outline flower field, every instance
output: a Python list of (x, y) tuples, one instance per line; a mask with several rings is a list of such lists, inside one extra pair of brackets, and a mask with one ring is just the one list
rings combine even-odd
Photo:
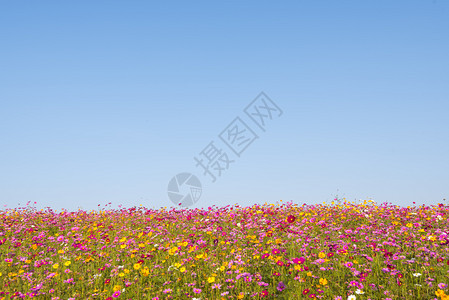
[(237, 205), (204, 209), (148, 209), (141, 207), (71, 212), (67, 211), (39, 210), (30, 207), (0, 211), (0, 299), (147, 299), (344, 299), (449, 299), (446, 295), (449, 278), (449, 242), (448, 205), (401, 207), (386, 204), (378, 205), (370, 200), (363, 203), (339, 203), (299, 206), (292, 203), (243, 207)]

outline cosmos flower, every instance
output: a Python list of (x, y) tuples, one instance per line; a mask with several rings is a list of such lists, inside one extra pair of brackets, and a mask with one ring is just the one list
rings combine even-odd
[(292, 215), (289, 215), (287, 219), (288, 223), (293, 223), (295, 221), (296, 217)]
[(280, 281), (277, 286), (277, 289), (278, 291), (282, 291), (286, 288), (285, 284), (281, 281)]
[(113, 298), (117, 298), (121, 295), (121, 291), (119, 290), (117, 291), (115, 291), (112, 295)]

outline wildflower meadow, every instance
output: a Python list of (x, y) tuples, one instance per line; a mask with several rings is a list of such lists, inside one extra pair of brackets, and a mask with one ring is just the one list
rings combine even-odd
[(202, 209), (149, 209), (142, 207), (111, 209), (67, 211), (40, 210), (30, 207), (0, 210), (0, 299), (124, 299), (308, 299), (313, 298), (337, 300), (383, 299), (448, 299), (449, 255), (448, 206), (441, 204), (426, 206), (400, 207), (386, 203), (379, 205), (370, 200), (362, 203), (341, 201), (316, 205), (299, 205), (291, 203), (256, 205), (249, 207), (231, 206)]

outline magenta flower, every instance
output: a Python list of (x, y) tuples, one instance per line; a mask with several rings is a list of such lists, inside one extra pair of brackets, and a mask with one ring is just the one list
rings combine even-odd
[(298, 264), (303, 264), (305, 262), (305, 258), (303, 257), (299, 257), (301, 258), (294, 258), (292, 259), (293, 263)]
[(113, 299), (114, 298), (118, 298), (121, 294), (120, 290), (117, 291), (112, 294)]

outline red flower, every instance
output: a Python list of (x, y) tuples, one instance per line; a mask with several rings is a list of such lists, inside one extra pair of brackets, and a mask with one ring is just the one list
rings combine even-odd
[(280, 250), (278, 249), (274, 249), (273, 248), (272, 253), (276, 255), (280, 253)]
[(291, 215), (289, 215), (287, 219), (288, 223), (293, 223), (295, 220), (296, 219), (295, 216)]
[(309, 289), (306, 289), (302, 292), (304, 296), (305, 295), (308, 293), (309, 293), (310, 290)]
[(259, 294), (263, 297), (269, 296), (268, 295), (268, 291), (266, 290), (263, 291)]
[(403, 274), (399, 273), (398, 276), (398, 278), (403, 278)]
[(281, 261), (277, 261), (277, 263), (279, 266), (283, 266), (285, 264)]
[(111, 280), (112, 279), (106, 279), (105, 282), (105, 284), (109, 284)]
[(335, 253), (331, 252), (326, 255), (329, 257), (329, 258), (335, 255), (333, 254)]

